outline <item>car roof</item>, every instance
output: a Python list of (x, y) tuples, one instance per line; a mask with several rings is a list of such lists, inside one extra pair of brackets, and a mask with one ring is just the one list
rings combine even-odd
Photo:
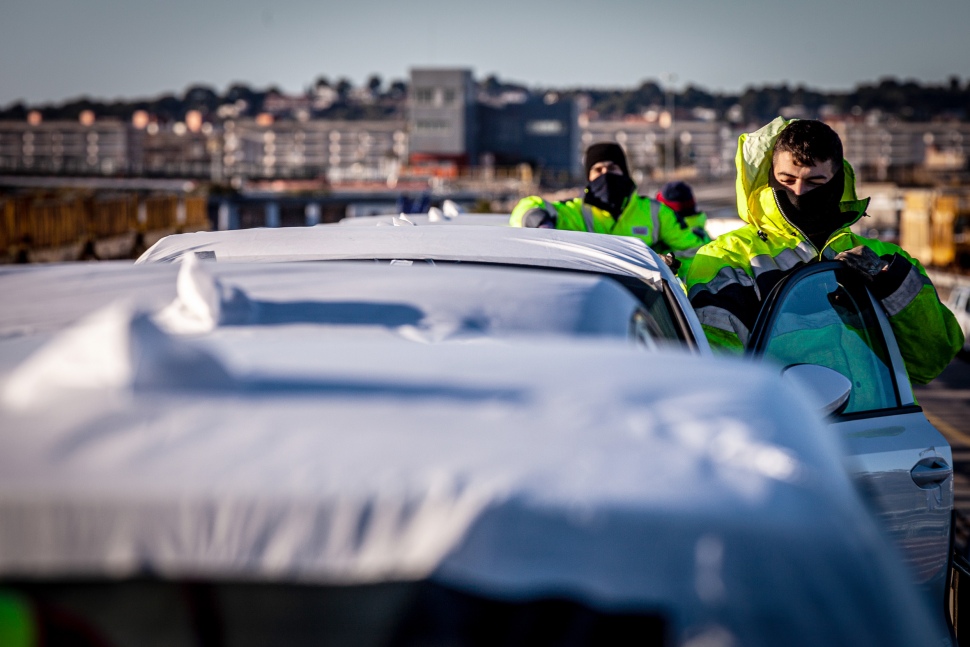
[(494, 213), (465, 213), (445, 215), (439, 210), (427, 213), (409, 214), (379, 214), (342, 218), (337, 224), (343, 226), (360, 226), (393, 225), (398, 220), (398, 226), (408, 222), (420, 226), (452, 226), (456, 225), (491, 226), (509, 226), (510, 214)]
[(324, 261), (343, 260), (424, 260), (484, 264), (493, 264), (590, 272), (647, 282), (661, 289), (661, 282), (669, 285), (668, 295), (689, 330), (688, 343), (703, 353), (710, 353), (710, 347), (681, 282), (661, 258), (639, 238), (560, 230), (470, 225), (464, 226), (386, 226), (379, 220), (374, 226), (342, 226), (331, 224), (308, 227), (266, 228), (175, 234), (160, 239), (137, 260), (136, 264), (176, 262), (188, 253), (207, 260), (241, 262)]
[[(500, 596), (569, 595), (608, 609), (670, 609), (682, 629), (720, 623), (748, 645), (762, 628), (750, 619), (751, 609), (851, 633), (874, 623), (839, 622), (848, 608), (865, 618), (913, 598), (841, 466), (840, 446), (804, 399), (763, 366), (672, 351), (637, 353), (627, 344), (580, 338), (512, 338), (482, 343), (423, 344), (404, 339), (334, 336), (329, 326), (286, 326), (231, 319), (207, 330), (172, 332), (139, 303), (107, 297), (108, 305), (65, 327), (39, 348), (16, 359), (0, 386), (0, 578), (156, 576), (347, 584), (427, 578)], [(84, 300), (83, 289), (52, 294), (10, 283), (55, 281), (75, 272), (87, 278), (87, 292), (98, 294), (105, 282), (128, 280), (124, 290), (144, 295), (157, 283), (172, 293), (175, 267), (75, 266), (7, 272), (5, 304), (19, 312), (23, 338), (43, 329), (44, 306), (63, 298)], [(237, 278), (270, 270), (279, 282), (278, 301), (308, 307), (284, 287), (287, 273), (298, 283), (325, 269), (285, 265), (228, 267)], [(239, 300), (230, 283), (195, 289), (200, 300), (220, 291), (228, 307)], [(21, 353), (14, 333), (0, 339), (0, 355)], [(826, 591), (807, 602), (791, 590)]]
[(468, 225), (459, 227), (417, 226), (389, 226), (355, 227), (319, 225), (312, 227), (263, 228), (175, 234), (160, 239), (138, 259), (136, 263), (175, 262), (188, 253), (218, 261), (246, 261), (263, 262), (364, 259), (422, 259), (547, 267), (616, 274), (650, 280), (666, 279), (675, 280), (669, 269), (643, 241), (634, 237), (611, 236), (568, 231)]

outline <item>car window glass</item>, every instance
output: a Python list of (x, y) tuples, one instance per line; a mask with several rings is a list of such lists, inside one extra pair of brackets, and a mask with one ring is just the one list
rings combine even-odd
[(657, 322), (653, 317), (641, 308), (638, 308), (631, 317), (630, 326), (630, 334), (635, 343), (641, 346), (652, 349), (656, 347), (658, 340), (669, 339)]
[(837, 371), (852, 381), (852, 391), (846, 413), (869, 411), (898, 406), (888, 353), (879, 325), (864, 291), (849, 289), (838, 282), (834, 272), (823, 272), (801, 279), (776, 305), (774, 318), (768, 331), (764, 357), (785, 366), (804, 363), (818, 364)]
[[(677, 309), (676, 302), (665, 293), (664, 284), (660, 282), (648, 283), (640, 278), (606, 273), (597, 274), (619, 284), (634, 296), (642, 304), (642, 309), (635, 314), (630, 322), (630, 334), (633, 339), (643, 342), (648, 338), (661, 344), (667, 343), (680, 347), (688, 340), (687, 334), (673, 311)], [(469, 266), (505, 267), (519, 269), (522, 265), (511, 263), (464, 262), (459, 260), (442, 260), (422, 259), (425, 264), (437, 265), (459, 264)], [(365, 261), (345, 261), (352, 263), (366, 262), (383, 264), (388, 263), (395, 265), (413, 265), (415, 261), (400, 259), (375, 259)], [(532, 271), (571, 272), (587, 275), (591, 272), (550, 267), (529, 266)]]
[(639, 300), (644, 307), (650, 320), (651, 337), (658, 340), (671, 340), (677, 342), (685, 342), (685, 334), (673, 313), (676, 308), (675, 302), (662, 290), (658, 284), (650, 284), (636, 278), (610, 275), (610, 278), (620, 283)]

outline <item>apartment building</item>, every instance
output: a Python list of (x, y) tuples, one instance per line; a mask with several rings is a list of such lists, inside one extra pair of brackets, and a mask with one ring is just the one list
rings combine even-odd
[(140, 157), (139, 142), (132, 135), (132, 128), (124, 122), (104, 120), (87, 123), (73, 122), (30, 123), (26, 122), (0, 122), (0, 172), (21, 172), (41, 174), (98, 174), (109, 175), (128, 172), (130, 160)]
[(576, 155), (581, 157), (586, 148), (591, 144), (602, 141), (615, 141), (625, 148), (631, 170), (638, 182), (651, 178), (663, 177), (677, 170), (682, 174), (704, 179), (717, 179), (734, 175), (734, 161), (740, 129), (717, 122), (676, 122), (665, 126), (658, 122), (616, 120), (590, 121), (583, 123)]
[(951, 122), (905, 123), (874, 123), (839, 121), (832, 124), (842, 139), (846, 155), (861, 176), (877, 181), (897, 181), (911, 179), (914, 172), (919, 171), (925, 174), (967, 174), (970, 149), (970, 124)]
[[(629, 119), (619, 120), (590, 119), (580, 112), (577, 102), (552, 93), (536, 94), (522, 91), (498, 97), (480, 96), (470, 68), (420, 68), (412, 70), (406, 118), (379, 120), (278, 119), (267, 113), (252, 119), (226, 115), (207, 123), (199, 113), (189, 114), (182, 123), (158, 123), (143, 112), (129, 123), (83, 114), (79, 121), (41, 122), (38, 114), (26, 122), (0, 122), (0, 173), (87, 175), (135, 175), (204, 178), (220, 181), (236, 178), (325, 178), (331, 182), (388, 182), (415, 166), (448, 167), (454, 174), (469, 168), (513, 167), (528, 164), (544, 182), (580, 182), (583, 151), (595, 141), (615, 141), (624, 147), (637, 182), (677, 176), (716, 180), (733, 177), (738, 135), (752, 128), (710, 120)], [(969, 123), (902, 123), (871, 114), (831, 118), (860, 179), (882, 182), (925, 183), (937, 180), (968, 181)], [(272, 99), (285, 108), (287, 96)]]
[(225, 121), (221, 133), (221, 154), (219, 174), (224, 177), (302, 178), (325, 177), (333, 182), (350, 181), (383, 181), (399, 170), (401, 162), (407, 158), (408, 142), (405, 122), (400, 120), (374, 121), (331, 121), (327, 120), (283, 121), (268, 124), (250, 119)]

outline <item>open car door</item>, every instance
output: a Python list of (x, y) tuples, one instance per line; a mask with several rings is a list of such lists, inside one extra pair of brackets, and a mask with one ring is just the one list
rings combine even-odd
[(802, 267), (778, 283), (766, 299), (748, 342), (747, 352), (784, 367), (802, 364), (820, 365), (839, 372), (852, 383), (846, 406), (830, 416), (831, 427), (841, 435), (849, 455), (849, 468), (856, 483), (897, 545), (901, 548), (918, 584), (929, 594), (936, 609), (945, 601), (951, 534), (951, 516), (954, 500), (951, 448), (944, 436), (929, 423), (915, 399), (898, 346), (884, 311), (859, 278), (838, 262), (819, 262)]

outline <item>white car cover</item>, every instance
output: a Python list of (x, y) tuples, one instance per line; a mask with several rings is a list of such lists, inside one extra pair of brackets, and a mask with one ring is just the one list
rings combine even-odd
[[(140, 575), (346, 584), (427, 578), (484, 595), (513, 599), (564, 595), (604, 609), (660, 610), (669, 616), (678, 644), (713, 635), (724, 645), (927, 645), (928, 617), (892, 550), (874, 526), (842, 468), (840, 448), (802, 394), (756, 366), (669, 351), (637, 352), (626, 343), (568, 338), (511, 337), (476, 343), (417, 343), (390, 336), (360, 339), (332, 334), (327, 325), (222, 323), (204, 332), (167, 332), (157, 310), (114, 301), (55, 333), (28, 315), (42, 311), (43, 291), (27, 293), (17, 281), (58, 280), (71, 270), (45, 268), (3, 276), (5, 307), (0, 324), (0, 358), (6, 366), (0, 384), (0, 578)], [(176, 278), (169, 268), (128, 268), (113, 294), (145, 295)], [(92, 302), (81, 288), (67, 300)], [(91, 281), (94, 302), (100, 281)]]

